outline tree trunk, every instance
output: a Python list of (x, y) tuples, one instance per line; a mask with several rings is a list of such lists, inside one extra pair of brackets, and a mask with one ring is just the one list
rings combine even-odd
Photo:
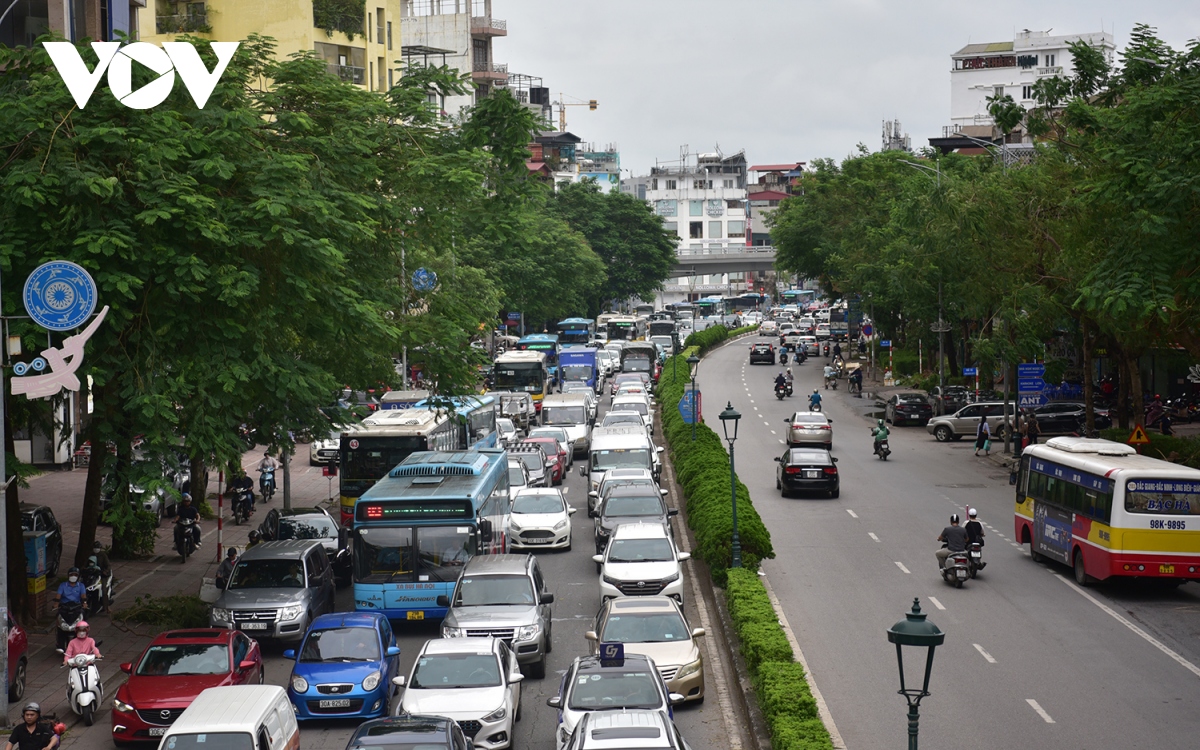
[(948, 378), (961, 376), (961, 371), (958, 360), (957, 351), (953, 334), (953, 327), (944, 334), (945, 338), (944, 347), (947, 363), (946, 370)]
[(193, 499), (193, 505), (198, 506), (207, 496), (208, 477), (205, 457), (197, 455), (190, 458), (189, 467), (189, 485), (187, 490)]
[(1081, 327), (1083, 353), (1083, 394), (1085, 406), (1086, 430), (1088, 436), (1092, 435), (1095, 429), (1094, 394), (1092, 348), (1089, 322), (1086, 317), (1081, 317), (1080, 321)]
[(1141, 375), (1138, 361), (1139, 357), (1128, 353), (1126, 367), (1130, 374), (1129, 390), (1131, 415), (1135, 424), (1144, 426), (1145, 414), (1145, 409), (1143, 389)]
[[(27, 624), (33, 620), (36, 614), (30, 610), (30, 600), (28, 596), (26, 569), (27, 564), (24, 549), (23, 531), (19, 506), (18, 482), (14, 481), (8, 487), (5, 495), (7, 532), (7, 566), (9, 605), (15, 612), (19, 613)], [(4, 449), (9, 455), (15, 456), (14, 440), (9, 408), (4, 408), (4, 428), (5, 432)]]
[[(98, 420), (93, 419), (89, 426), (88, 434), (91, 447), (91, 453), (85, 485), (79, 534), (79, 545), (76, 552), (75, 565), (81, 568), (85, 566), (91, 553), (96, 536), (96, 531), (100, 516), (100, 504), (105, 464), (108, 457), (107, 446), (99, 437), (97, 426)], [(94, 399), (100, 395), (95, 393)]]
[(1123, 430), (1128, 430), (1130, 426), (1129, 393), (1130, 374), (1128, 370), (1128, 364), (1123, 350), (1115, 346), (1111, 347), (1117, 354), (1119, 379), (1118, 392), (1118, 402), (1117, 406), (1119, 425)]

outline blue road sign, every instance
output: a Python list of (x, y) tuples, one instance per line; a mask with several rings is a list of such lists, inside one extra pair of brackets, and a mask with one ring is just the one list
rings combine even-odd
[(873, 333), (873, 327), (871, 324), (867, 324), (862, 327), (862, 332), (864, 336), (871, 336)]
[(977, 368), (972, 367), (968, 368), (963, 368), (963, 376), (976, 376), (978, 373)]
[(700, 391), (688, 389), (684, 393), (678, 404), (678, 410), (685, 424), (691, 424), (699, 422), (702, 411), (701, 405), (702, 401)]
[(881, 340), (879, 345), (883, 348), (890, 348), (891, 344), (891, 340)]
[(38, 267), (26, 280), (23, 293), (25, 307), (30, 317), (38, 324), (45, 328), (56, 331), (67, 331), (82, 325), (93, 313), (97, 300), (97, 288), (90, 274), (77, 264), (65, 261), (51, 261)]
[(1018, 378), (1029, 379), (1035, 378), (1040, 380), (1044, 377), (1045, 371), (1045, 365), (1042, 363), (1022, 363), (1017, 365), (1017, 372)]
[(1044, 390), (1046, 385), (1044, 381), (1040, 379), (1018, 378), (1018, 392), (1023, 393), (1040, 393)]

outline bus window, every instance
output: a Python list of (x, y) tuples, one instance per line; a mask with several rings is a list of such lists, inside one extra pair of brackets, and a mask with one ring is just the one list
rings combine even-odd
[(362, 583), (415, 582), (413, 544), (413, 531), (411, 527), (380, 527), (361, 530), (355, 537), (353, 560), (356, 571), (355, 580)]

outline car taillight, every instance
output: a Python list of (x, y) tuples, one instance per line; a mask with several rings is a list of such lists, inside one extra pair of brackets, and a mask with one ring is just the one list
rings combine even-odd
[(831, 430), (831, 425), (825, 424), (818, 426), (818, 429), (827, 430)]
[(798, 474), (801, 472), (801, 468), (795, 466), (785, 467), (785, 474)]
[(826, 475), (832, 476), (837, 475), (838, 471), (836, 467), (824, 467), (822, 472)]

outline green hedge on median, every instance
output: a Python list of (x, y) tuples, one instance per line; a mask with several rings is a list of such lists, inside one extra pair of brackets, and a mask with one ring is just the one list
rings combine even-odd
[(818, 714), (816, 702), (810, 691), (802, 665), (797, 662), (772, 606), (765, 588), (755, 572), (742, 568), (728, 571), (726, 594), (731, 618), (750, 672), (758, 702), (770, 729), (773, 750), (832, 750), (832, 741)]
[(731, 330), (722, 325), (715, 325), (700, 331), (690, 334), (684, 342), (685, 347), (697, 347), (700, 355), (702, 355), (714, 346), (732, 337), (748, 332), (757, 330), (758, 326), (754, 325), (745, 326)]

